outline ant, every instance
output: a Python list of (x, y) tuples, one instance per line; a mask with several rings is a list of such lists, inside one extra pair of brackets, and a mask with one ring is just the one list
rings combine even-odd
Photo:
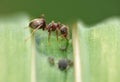
[(31, 35), (36, 31), (40, 29), (47, 30), (48, 32), (48, 43), (50, 39), (51, 32), (54, 31), (56, 32), (56, 37), (58, 42), (58, 34), (59, 30), (60, 32), (61, 37), (67, 39), (68, 31), (68, 26), (64, 25), (61, 25), (60, 22), (56, 23), (53, 21), (47, 25), (45, 19), (43, 15), (41, 17), (34, 19), (29, 23), (29, 27), (33, 29), (34, 29), (31, 34)]

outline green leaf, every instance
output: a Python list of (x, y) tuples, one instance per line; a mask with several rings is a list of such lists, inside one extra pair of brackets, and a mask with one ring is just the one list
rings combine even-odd
[[(74, 27), (78, 27), (76, 31), (74, 36), (80, 40), (76, 43), (81, 45), (79, 47), (75, 45), (77, 47), (74, 47), (74, 43), (78, 40), (73, 38), (70, 33), (70, 40), (68, 41), (59, 37), (59, 39), (57, 42), (55, 32), (52, 32), (50, 42), (50, 44), (48, 44), (48, 32), (46, 31), (41, 30), (41, 29), (34, 33), (31, 38), (26, 41), (25, 40), (26, 38), (30, 36), (30, 30), (24, 27), (28, 27), (29, 21), (29, 19), (27, 15), (23, 14), (15, 14), (17, 15), (6, 17), (0, 17), (0, 70), (0, 82), (53, 82), (73, 82), (76, 80), (75, 82), (78, 82), (77, 78), (78, 79), (80, 78), (82, 82), (120, 82), (119, 74), (120, 72), (120, 66), (119, 62), (120, 54), (120, 37), (119, 39), (120, 31), (120, 19), (115, 18), (111, 19), (90, 27), (86, 26), (80, 22)], [(73, 61), (74, 61), (74, 66), (69, 68), (64, 71), (61, 71), (58, 67), (58, 63), (60, 59), (69, 59)], [(55, 61), (55, 65), (52, 66), (48, 61), (48, 57), (53, 57)], [(76, 60), (77, 56), (75, 55), (77, 54), (72, 52), (80, 52), (78, 59), (80, 62)], [(77, 69), (76, 71), (77, 64), (81, 64), (80, 65), (82, 69)], [(83, 75), (82, 76), (78, 77), (73, 74)], [(67, 51), (66, 51), (62, 49), (67, 46)]]
[(87, 27), (89, 26), (86, 26), (83, 24), (79, 22), (78, 25), (78, 29), (80, 45), (81, 58), (82, 62), (83, 80), (83, 82), (120, 82), (119, 73), (120, 75), (120, 63), (119, 65), (120, 59), (120, 19), (116, 18), (112, 18), (95, 25), (88, 28)]
[(29, 21), (29, 19), (27, 15), (23, 14), (18, 14), (16, 15), (11, 15), (8, 17), (2, 16), (4, 17), (0, 17), (0, 82), (30, 82), (30, 64), (31, 48), (30, 50), (31, 45), (31, 41), (25, 42), (25, 38), (29, 35), (30, 35), (29, 29), (25, 29), (25, 26), (26, 28)]
[[(37, 51), (37, 82), (48, 82), (49, 79), (49, 82), (73, 82), (74, 80), (73, 75), (74, 77), (73, 72), (73, 67), (69, 68), (67, 71), (63, 71), (59, 70), (58, 65), (58, 61), (63, 58), (69, 59), (73, 61), (72, 56), (72, 46), (71, 41), (67, 42), (69, 43), (67, 51), (64, 51), (60, 50), (60, 47), (64, 47), (67, 46), (66, 40), (62, 39), (59, 36), (59, 40), (57, 42), (55, 32), (52, 33), (50, 40), (50, 44), (48, 44), (48, 33), (49, 32), (45, 31), (39, 30), (41, 31), (37, 31), (35, 34), (36, 47)], [(48, 59), (49, 57), (53, 57), (55, 61), (55, 65), (53, 66), (52, 66), (49, 64)]]
[[(47, 32), (40, 30), (34, 33), (31, 38), (26, 41), (25, 42), (26, 38), (30, 36), (30, 30), (28, 29), (29, 19), (27, 15), (23, 14), (16, 14), (8, 17), (2, 16), (4, 17), (0, 17), (0, 41), (1, 39), (0, 46), (0, 82), (49, 82), (57, 82), (55, 81), (64, 82), (73, 82), (73, 67), (70, 68), (65, 71), (61, 71), (58, 67), (58, 61), (63, 58), (69, 59), (73, 61), (72, 58), (72, 47), (71, 40), (69, 41), (64, 40), (59, 37), (59, 42), (56, 41), (56, 37), (55, 34), (52, 34), (51, 38), (50, 45), (48, 45), (48, 32), (46, 31)], [(48, 61), (48, 57), (53, 57), (55, 60), (55, 65), (51, 67)], [(60, 47), (66, 47), (67, 45), (68, 47), (67, 51), (64, 51), (60, 50)]]

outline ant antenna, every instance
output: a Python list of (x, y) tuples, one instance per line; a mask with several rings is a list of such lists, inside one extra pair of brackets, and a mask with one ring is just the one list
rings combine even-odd
[(58, 29), (56, 29), (56, 36), (58, 42)]
[(50, 40), (51, 30), (48, 35), (48, 45), (50, 45)]

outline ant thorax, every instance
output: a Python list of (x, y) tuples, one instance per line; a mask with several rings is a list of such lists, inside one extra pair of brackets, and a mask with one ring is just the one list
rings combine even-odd
[(48, 23), (47, 30), (48, 28), (48, 32), (57, 30), (58, 26), (58, 24), (53, 22), (52, 21), (49, 25)]

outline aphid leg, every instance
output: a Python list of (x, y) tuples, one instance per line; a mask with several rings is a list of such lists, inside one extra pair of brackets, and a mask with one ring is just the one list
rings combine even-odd
[(34, 33), (35, 32), (41, 27), (39, 25), (37, 28), (33, 30), (30, 36), (25, 39), (25, 41), (29, 40), (30, 38)]

